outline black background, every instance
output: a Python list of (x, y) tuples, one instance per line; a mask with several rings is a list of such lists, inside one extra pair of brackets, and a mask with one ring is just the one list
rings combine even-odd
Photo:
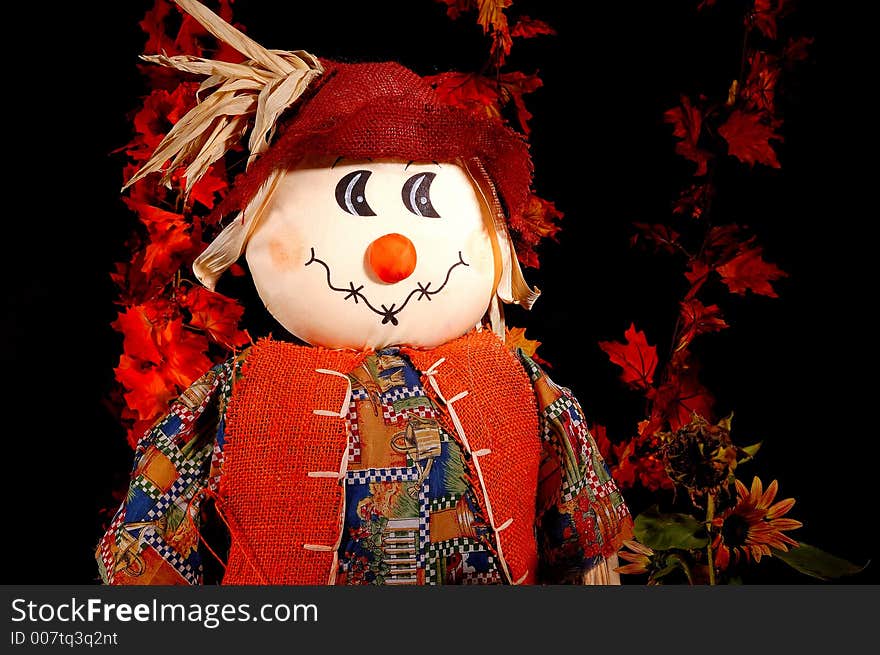
[[(108, 325), (117, 314), (108, 270), (127, 254), (122, 245), (134, 222), (120, 201), (122, 159), (110, 153), (130, 139), (130, 114), (144, 90), (135, 63), (145, 40), (137, 24), (151, 2), (60, 3), (38, 16), (21, 7), (5, 24), (31, 45), (6, 49), (5, 129), (13, 175), (6, 180), (2, 378), (6, 422), (2, 455), (6, 506), (2, 583), (87, 583), (97, 579), (92, 550), (100, 534), (99, 510), (111, 505), (110, 489), (124, 483), (131, 460), (122, 430), (105, 405), (122, 340)], [(859, 87), (843, 80), (855, 60), (828, 37), (829, 17), (806, 1), (787, 27), (816, 37), (811, 60), (788, 78), (781, 171), (728, 166), (720, 183), (719, 220), (749, 224), (765, 247), (765, 256), (791, 275), (777, 284), (780, 299), (718, 295), (731, 329), (703, 340), (704, 381), (718, 397), (719, 415), (735, 410), (734, 439), (742, 444), (765, 440), (755, 470), (766, 482), (778, 478), (782, 496), (799, 499), (791, 515), (805, 522), (797, 537), (860, 563), (876, 556), (873, 523), (874, 412), (873, 243), (867, 225), (877, 214), (868, 203), (874, 167), (855, 158), (863, 152)], [(643, 410), (641, 401), (623, 388), (596, 341), (619, 338), (633, 320), (654, 344), (667, 344), (683, 282), (677, 265), (628, 247), (632, 221), (665, 222), (676, 191), (685, 184), (693, 166), (674, 155), (671, 129), (661, 119), (680, 93), (722, 95), (738, 70), (741, 33), (737, 1), (698, 15), (695, 2), (587, 3), (516, 1), (526, 14), (549, 20), (560, 35), (516, 44), (510, 68), (540, 72), (546, 86), (530, 98), (536, 190), (566, 213), (560, 241), (542, 247), (542, 269), (525, 273), (545, 292), (531, 314), (512, 317), (543, 343), (541, 355), (553, 364), (552, 377), (575, 391), (589, 415), (620, 439), (632, 431)], [(472, 70), (482, 62), (485, 44), (471, 17), (452, 23), (431, 0), (372, 3), (237, 1), (236, 18), (263, 45), (352, 60), (397, 60), (424, 75), (449, 69)], [(811, 582), (772, 560), (758, 567), (754, 582)], [(876, 564), (851, 582), (877, 582)]]

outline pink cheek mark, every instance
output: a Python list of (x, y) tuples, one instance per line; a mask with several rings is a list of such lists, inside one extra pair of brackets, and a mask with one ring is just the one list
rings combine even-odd
[(302, 258), (303, 252), (303, 248), (295, 238), (273, 237), (268, 244), (268, 250), (270, 259), (274, 268), (279, 271), (289, 271), (301, 265), (304, 261)]

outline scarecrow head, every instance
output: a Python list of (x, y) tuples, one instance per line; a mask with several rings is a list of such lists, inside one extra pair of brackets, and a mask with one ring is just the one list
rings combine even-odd
[(193, 0), (176, 0), (211, 32), (250, 58), (240, 65), (181, 57), (150, 57), (158, 63), (210, 75), (201, 89), (213, 91), (181, 119), (130, 184), (150, 173), (186, 163), (189, 185), (249, 129), (249, 164), (217, 211), (230, 219), (226, 227), (194, 263), (195, 276), (210, 289), (225, 270), (244, 254), (258, 292), (268, 311), (291, 333), (310, 344), (327, 347), (376, 348), (398, 344), (431, 348), (458, 337), (484, 321), (503, 335), (502, 303), (518, 303), (529, 309), (539, 294), (525, 284), (508, 227), (510, 218), (523, 212), (530, 193), (531, 165), (525, 140), (498, 119), (443, 103), (428, 82), (397, 63), (349, 64), (320, 60), (304, 52), (267, 51)]

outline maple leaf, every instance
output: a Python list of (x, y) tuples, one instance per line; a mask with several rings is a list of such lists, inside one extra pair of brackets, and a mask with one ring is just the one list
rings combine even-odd
[(555, 239), (556, 235), (561, 228), (556, 223), (563, 217), (563, 213), (556, 208), (554, 203), (543, 199), (534, 194), (531, 194), (520, 217), (523, 225), (522, 232), (536, 235), (536, 239), (543, 238)]
[(774, 298), (778, 296), (771, 283), (776, 280), (787, 277), (786, 273), (773, 264), (765, 262), (762, 258), (762, 247), (749, 245), (731, 260), (717, 268), (723, 282), (731, 292), (744, 296), (748, 289), (754, 293)]
[(785, 47), (782, 56), (785, 61), (791, 63), (806, 60), (809, 56), (808, 48), (813, 44), (815, 39), (811, 37), (800, 37), (796, 39), (790, 38)]
[(709, 275), (713, 270), (702, 260), (694, 258), (689, 261), (688, 268), (684, 274), (691, 286), (686, 296), (686, 300), (694, 297), (699, 291), (708, 279)]
[(514, 102), (519, 123), (525, 133), (529, 134), (528, 121), (532, 116), (525, 107), (523, 96), (534, 91), (542, 86), (542, 82), (536, 74), (529, 75), (519, 72), (511, 72), (503, 74), (496, 80), (474, 73), (447, 72), (424, 78), (435, 90), (442, 102), (500, 120), (502, 108), (510, 101)]
[(544, 84), (537, 74), (525, 74), (521, 72), (515, 71), (500, 75), (502, 94), (502, 106), (512, 99), (516, 110), (517, 119), (521, 128), (527, 136), (530, 132), (528, 122), (533, 116), (525, 107), (524, 95), (535, 91)]
[(244, 309), (238, 302), (221, 294), (196, 286), (188, 290), (181, 297), (181, 305), (187, 309), (191, 315), (189, 325), (195, 328), (203, 330), (216, 342), (230, 349), (238, 347), (250, 342), (250, 338), (247, 333), (238, 328)]
[(644, 333), (636, 330), (634, 322), (624, 334), (626, 343), (607, 341), (599, 342), (599, 346), (609, 357), (612, 362), (622, 368), (621, 380), (628, 385), (637, 389), (648, 390), (653, 383), (653, 376), (658, 363), (658, 359), (655, 347), (648, 344)]
[(143, 254), (141, 271), (149, 277), (166, 280), (171, 277), (179, 268), (186, 255), (199, 245), (193, 241), (189, 226), (182, 215), (130, 199), (126, 198), (122, 199), (138, 216), (147, 229), (149, 240)]
[(157, 337), (163, 358), (163, 363), (160, 371), (163, 376), (182, 390), (188, 387), (192, 382), (205, 373), (212, 365), (210, 360), (205, 353), (208, 348), (208, 342), (205, 336), (185, 329), (182, 318), (178, 317), (167, 322)]
[(123, 348), (125, 354), (131, 358), (135, 358), (143, 361), (157, 363), (161, 361), (161, 355), (153, 337), (153, 323), (142, 305), (130, 307), (118, 315), (117, 320), (110, 325), (124, 335)]
[[(223, 196), (228, 188), (228, 183), (223, 172), (222, 160), (219, 160), (196, 182), (191, 191), (189, 196), (192, 200), (197, 201), (209, 210), (213, 209), (217, 195)], [(181, 187), (185, 186), (185, 178), (182, 174), (184, 169), (178, 169), (181, 179)]]
[(696, 335), (719, 331), (730, 326), (724, 321), (719, 307), (714, 304), (705, 307), (698, 299), (693, 298), (683, 301), (680, 306), (681, 326), (681, 334), (676, 350), (680, 350), (689, 344)]
[(512, 0), (477, 0), (478, 12), (477, 22), (483, 29), (485, 34), (491, 31), (504, 31), (508, 30), (508, 22), (504, 10), (510, 7)]
[(114, 370), (117, 380), (128, 390), (122, 394), (126, 403), (139, 420), (150, 421), (155, 419), (167, 410), (168, 403), (176, 397), (177, 392), (174, 386), (162, 375), (156, 367), (145, 364), (136, 359), (124, 354), (120, 357), (119, 366)]
[(630, 245), (634, 246), (638, 243), (639, 237), (654, 245), (656, 249), (672, 254), (679, 251), (679, 233), (665, 224), (650, 224), (637, 222), (633, 225), (638, 231), (630, 240)]
[(790, 0), (755, 0), (752, 16), (752, 24), (767, 38), (775, 40), (777, 37), (777, 20), (786, 13), (790, 7)]
[(498, 83), (484, 76), (473, 73), (449, 72), (423, 78), (435, 89), (441, 102), (495, 118), (500, 118), (501, 106), (501, 91)]
[(774, 131), (773, 127), (762, 122), (761, 114), (754, 112), (746, 112), (740, 109), (734, 109), (727, 118), (726, 122), (717, 130), (727, 143), (727, 154), (738, 159), (745, 164), (762, 164), (775, 168), (779, 168), (779, 161), (776, 157), (776, 153), (770, 146), (770, 139), (782, 142), (782, 137)]
[(136, 136), (126, 147), (126, 153), (136, 162), (143, 162), (147, 160), (174, 124), (194, 106), (198, 84), (189, 82), (176, 84), (173, 90), (156, 89), (147, 96), (142, 107), (134, 116), (133, 121)]
[(455, 20), (459, 18), (464, 13), (472, 10), (476, 8), (476, 0), (436, 0), (438, 3), (447, 5), (447, 15), (450, 19)]
[(510, 32), (512, 38), (533, 38), (542, 35), (556, 35), (557, 31), (547, 23), (537, 19), (533, 19), (525, 15), (520, 17)]
[(681, 95), (681, 106), (667, 110), (664, 114), (664, 121), (673, 125), (673, 136), (679, 139), (675, 146), (676, 153), (697, 164), (695, 176), (704, 176), (707, 172), (707, 162), (712, 157), (711, 153), (699, 147), (698, 143), (701, 132), (703, 115), (701, 111), (692, 105), (689, 96)]
[(506, 329), (505, 345), (508, 349), (513, 350), (519, 349), (529, 357), (533, 357), (541, 343), (540, 341), (527, 339), (525, 333), (525, 328), (510, 327)]
[(761, 111), (766, 111), (772, 114), (775, 110), (775, 92), (781, 70), (777, 58), (759, 51), (749, 55), (749, 71), (741, 93), (747, 107)]
[(172, 4), (164, 0), (157, 0), (152, 8), (148, 10), (139, 24), (142, 30), (147, 34), (148, 38), (143, 51), (148, 54), (158, 53), (172, 49), (173, 40), (168, 37), (166, 27), (166, 21), (172, 8)]
[(691, 422), (693, 413), (710, 420), (714, 398), (699, 380), (697, 371), (690, 353), (686, 350), (678, 350), (669, 365), (666, 380), (655, 390), (651, 390), (649, 397), (652, 401), (651, 424), (657, 427), (667, 423), (672, 431)]

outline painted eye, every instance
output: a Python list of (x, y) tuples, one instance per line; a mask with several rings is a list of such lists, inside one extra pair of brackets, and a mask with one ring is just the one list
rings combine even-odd
[(406, 181), (402, 189), (402, 199), (405, 206), (409, 211), (419, 216), (434, 218), (441, 218), (433, 207), (431, 203), (429, 194), (431, 185), (437, 174), (430, 172), (417, 174), (411, 177)]
[(336, 186), (335, 197), (338, 204), (343, 210), (350, 214), (360, 216), (376, 216), (375, 212), (371, 209), (366, 200), (365, 193), (366, 184), (372, 173), (366, 170), (359, 170), (350, 173), (341, 178)]

